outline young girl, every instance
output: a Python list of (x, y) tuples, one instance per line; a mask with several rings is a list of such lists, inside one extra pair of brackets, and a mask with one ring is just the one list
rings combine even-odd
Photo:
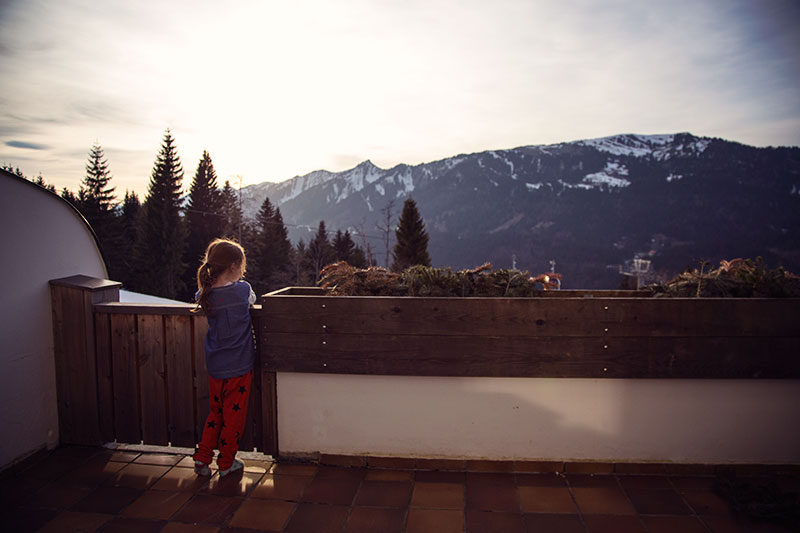
[(206, 314), (209, 326), (205, 341), (205, 356), (209, 379), (209, 394), (210, 412), (206, 420), (201, 440), (193, 457), (195, 462), (195, 472), (199, 475), (207, 476), (211, 474), (209, 466), (213, 458), (215, 448), (219, 450), (217, 465), (221, 477), (243, 468), (242, 461), (235, 460), (240, 438), (244, 430), (255, 355), (249, 307), (257, 300), (248, 282), (242, 280), (246, 265), (244, 250), (238, 243), (219, 238), (208, 245), (204, 261), (197, 271), (198, 291), (196, 297), (199, 306)]

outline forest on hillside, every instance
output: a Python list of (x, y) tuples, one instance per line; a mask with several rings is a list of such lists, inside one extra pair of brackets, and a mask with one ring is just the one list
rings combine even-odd
[[(235, 240), (243, 245), (247, 254), (247, 279), (259, 295), (287, 286), (314, 286), (318, 281), (325, 265), (343, 261), (359, 269), (377, 264), (370, 245), (363, 247), (356, 245), (349, 231), (329, 231), (321, 219), (313, 237), (307, 243), (303, 239), (292, 245), (280, 209), (265, 198), (254, 220), (248, 220), (243, 216), (240, 196), (227, 180), (220, 187), (210, 154), (203, 152), (186, 195), (182, 193), (183, 169), (173, 135), (167, 130), (154, 164), (145, 198), (141, 200), (135, 192), (126, 191), (120, 201), (113, 183), (109, 163), (101, 146), (97, 142), (90, 149), (85, 175), (77, 192), (64, 188), (59, 192), (40, 175), (30, 180), (67, 200), (83, 215), (95, 233), (106, 263), (110, 279), (121, 282), (127, 290), (183, 301), (193, 301), (197, 287), (196, 273), (209, 243), (219, 237)], [(407, 200), (396, 233), (393, 268), (403, 269), (410, 264), (431, 264), (427, 252), (427, 236), (413, 200)], [(17, 167), (3, 166), (5, 170), (28, 180)]]

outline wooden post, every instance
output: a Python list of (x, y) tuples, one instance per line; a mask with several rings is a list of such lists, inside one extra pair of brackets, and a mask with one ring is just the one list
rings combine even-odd
[(97, 303), (119, 301), (119, 290), (121, 283), (80, 275), (50, 281), (52, 302), (54, 342), (60, 442), (64, 444), (97, 445), (103, 443), (98, 396), (98, 373), (95, 346), (95, 327), (92, 306)]

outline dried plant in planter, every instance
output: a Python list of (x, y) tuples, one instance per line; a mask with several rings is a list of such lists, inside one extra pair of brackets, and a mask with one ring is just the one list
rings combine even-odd
[(418, 265), (409, 268), (399, 274), (380, 267), (372, 267), (365, 269), (357, 269), (344, 262), (338, 262), (327, 266), (323, 269), (320, 284), (331, 295), (366, 296), (417, 296), (440, 297), (532, 297), (542, 290), (549, 290), (557, 288), (561, 278), (560, 274), (552, 273), (531, 277), (529, 272), (503, 269), (492, 272), (492, 265), (487, 263), (476, 268), (457, 271), (447, 268), (435, 268)]
[(700, 269), (688, 270), (666, 283), (647, 287), (658, 297), (800, 297), (800, 277), (782, 269), (767, 270), (760, 256), (756, 261), (738, 258), (728, 261), (723, 260), (718, 268), (705, 272), (706, 262), (702, 263)]

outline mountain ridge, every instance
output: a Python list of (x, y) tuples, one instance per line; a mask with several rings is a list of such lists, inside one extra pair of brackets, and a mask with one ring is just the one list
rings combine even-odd
[(659, 135), (624, 134), (546, 145), (531, 145), (459, 155), (413, 166), (401, 163), (385, 170), (366, 160), (351, 169), (339, 172), (319, 170), (281, 182), (251, 185), (242, 190), (245, 216), (252, 218), (266, 195), (280, 208), (293, 240), (308, 239), (306, 227), (314, 228), (323, 219), (330, 230), (347, 229), (364, 235), (360, 244), (370, 243), (374, 250), (385, 248), (376, 236), (382, 209), (393, 199), (395, 220), (405, 197), (413, 196), (428, 227), (433, 264), (465, 269), (490, 260), (497, 268), (515, 265), (533, 271), (544, 271), (554, 259), (565, 276), (565, 285), (582, 288), (606, 288), (620, 281), (619, 272), (606, 266), (623, 264), (637, 254), (649, 253), (655, 267), (673, 274), (695, 260), (725, 258), (756, 253), (792, 269), (800, 266), (798, 235), (800, 204), (800, 147), (757, 148), (718, 138), (700, 137), (685, 132)]

